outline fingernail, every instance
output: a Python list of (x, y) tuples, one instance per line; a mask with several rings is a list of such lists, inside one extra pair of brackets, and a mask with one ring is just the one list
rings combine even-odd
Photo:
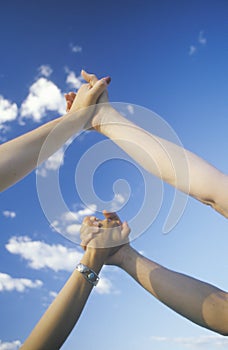
[(111, 81), (111, 77), (109, 76), (105, 77), (104, 79), (108, 85)]

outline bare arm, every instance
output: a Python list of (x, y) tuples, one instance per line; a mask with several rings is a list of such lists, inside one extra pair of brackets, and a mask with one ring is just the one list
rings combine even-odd
[[(73, 108), (71, 112), (40, 127), (19, 137), (5, 143), (0, 146), (0, 192), (11, 186), (25, 176), (39, 165), (38, 162), (41, 163), (58, 150), (69, 138), (82, 129), (91, 117), (95, 109), (95, 105), (89, 108), (88, 107), (95, 104), (99, 96), (106, 89), (107, 84), (105, 79), (101, 79), (92, 87), (88, 84), (82, 85), (77, 94), (73, 104)], [(40, 159), (39, 156), (40, 152), (45, 141), (52, 131), (52, 137), (51, 137)]]
[[(100, 107), (96, 109), (96, 112), (92, 119), (91, 124), (95, 129), (109, 138), (127, 153), (144, 168), (149, 172), (160, 178), (180, 190), (192, 196), (202, 202), (211, 206), (217, 211), (228, 218), (228, 176), (219, 171), (213, 166), (198, 156), (187, 150), (173, 143), (149, 133), (125, 118), (109, 104), (107, 93), (105, 91), (99, 99)], [(92, 74), (85, 74), (84, 78), (88, 81), (95, 83), (97, 80), (96, 76)], [(73, 110), (73, 106), (69, 105), (69, 109)]]
[[(79, 318), (93, 287), (76, 269), (70, 277), (56, 298), (45, 313), (20, 349), (24, 350), (56, 350), (60, 348), (70, 333)], [(104, 257), (99, 253), (88, 251), (84, 255), (81, 262), (93, 270), (98, 274), (102, 267), (104, 262)]]
[(222, 173), (210, 164), (201, 158), (191, 152), (184, 149), (177, 145), (149, 133), (132, 123), (122, 116), (115, 110), (107, 105), (104, 105), (100, 110), (97, 119), (99, 121), (95, 128), (100, 132), (111, 139), (121, 148), (149, 172), (160, 178), (180, 190), (192, 196), (202, 202), (211, 206), (220, 213), (228, 218), (228, 176)]
[[(20, 350), (56, 350), (60, 348), (77, 322), (89, 296), (92, 290), (93, 286), (84, 278), (80, 272), (76, 270), (72, 274), (56, 298), (45, 313), (22, 346)], [(110, 256), (116, 252), (127, 238), (130, 231), (126, 224), (121, 227), (118, 220), (106, 220), (100, 221), (93, 217), (88, 217), (84, 220), (81, 232), (82, 244), (86, 251), (80, 262), (90, 268), (98, 275), (105, 261)], [(113, 247), (110, 247), (110, 242), (114, 242)], [(115, 218), (117, 217), (113, 212), (111, 215)], [(100, 232), (100, 226), (102, 226), (102, 232)]]
[(195, 323), (199, 325), (224, 335), (228, 335), (228, 294), (214, 286), (183, 274), (172, 271), (142, 256), (129, 245), (124, 245), (117, 253), (107, 260), (107, 264), (113, 264), (119, 266), (135, 279), (138, 283), (156, 298), (173, 310)]

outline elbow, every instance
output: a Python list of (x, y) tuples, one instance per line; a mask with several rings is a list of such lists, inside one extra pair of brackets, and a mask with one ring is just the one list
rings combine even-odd
[(224, 336), (228, 336), (228, 329), (225, 331), (217, 332), (221, 335)]
[[(221, 319), (217, 319), (217, 321), (215, 321), (213, 325), (210, 325), (205, 328), (207, 328), (211, 330), (222, 336), (224, 336), (228, 337), (228, 325), (227, 320), (225, 322), (221, 320), (224, 319), (222, 315), (220, 315)], [(225, 318), (227, 319), (227, 318), (227, 314)]]
[(225, 207), (221, 205), (222, 204), (218, 201), (211, 198), (205, 198), (203, 199), (199, 198), (195, 197), (204, 204), (209, 206), (222, 215), (227, 218), (228, 218), (228, 209), (227, 204)]
[(221, 292), (213, 294), (207, 299), (210, 299), (204, 304), (203, 317), (206, 324), (209, 329), (223, 336), (228, 336), (228, 293), (224, 292)]
[(212, 331), (214, 331), (219, 334), (219, 335), (228, 337), (228, 325), (224, 325), (222, 326), (215, 328), (217, 329), (212, 329)]

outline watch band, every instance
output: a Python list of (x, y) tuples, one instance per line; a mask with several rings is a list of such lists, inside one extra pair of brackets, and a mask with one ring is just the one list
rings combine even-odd
[(91, 269), (85, 265), (81, 263), (80, 263), (76, 265), (76, 270), (80, 272), (87, 281), (94, 286), (96, 286), (99, 280), (99, 276)]

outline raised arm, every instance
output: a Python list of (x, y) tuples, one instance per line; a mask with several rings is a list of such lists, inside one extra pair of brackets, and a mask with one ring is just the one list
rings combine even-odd
[[(80, 266), (72, 274), (56, 298), (40, 320), (23, 345), (20, 350), (56, 350), (60, 348), (68, 336), (78, 320), (88, 298), (92, 290), (94, 278), (93, 273), (98, 275), (105, 261), (111, 255), (118, 251), (120, 245), (127, 240), (129, 229), (126, 223), (122, 228), (117, 220), (112, 221), (108, 220), (100, 221), (93, 217), (87, 217), (83, 223), (81, 232), (82, 244), (86, 251), (80, 262)], [(81, 267), (90, 268), (92, 275), (88, 272), (85, 279), (85, 274), (81, 272)], [(115, 243), (111, 248), (109, 244), (110, 241)]]
[(144, 168), (149, 172), (185, 193), (189, 194), (203, 203), (211, 206), (221, 214), (228, 218), (228, 176), (222, 173), (206, 161), (189, 151), (184, 149), (173, 143), (149, 133), (132, 123), (122, 116), (114, 109), (107, 105), (103, 105), (99, 112), (100, 116), (100, 123), (95, 125), (95, 129), (108, 137), (127, 153)]
[(140, 254), (129, 245), (124, 245), (117, 253), (107, 260), (108, 264), (116, 265), (120, 267), (130, 275), (144, 288), (156, 298), (164, 304), (182, 316), (201, 326), (224, 335), (228, 335), (228, 293), (219, 289), (214, 286), (183, 274), (172, 271), (146, 258)]
[[(202, 202), (211, 206), (217, 211), (228, 218), (228, 176), (219, 171), (213, 166), (198, 156), (187, 150), (173, 143), (149, 133), (125, 118), (108, 103), (108, 97), (105, 91), (99, 99), (101, 103), (94, 116), (91, 123), (94, 129), (108, 137), (127, 153), (144, 168), (149, 172), (160, 178), (180, 190), (192, 196)], [(95, 84), (97, 80), (95, 75), (87, 74), (83, 76), (87, 81), (91, 81)]]
[[(104, 78), (96, 82), (93, 87), (89, 84), (83, 84), (77, 94), (74, 94), (75, 100), (74, 98), (72, 111), (65, 115), (47, 123), (36, 129), (12, 140), (0, 145), (0, 191), (2, 191), (14, 184), (38, 166), (38, 158), (40, 163), (45, 160), (54, 153), (71, 137), (82, 129), (91, 117), (95, 109), (95, 106), (88, 108), (86, 107), (96, 104), (98, 98), (105, 89), (106, 89), (108, 81)], [(53, 136), (47, 148), (40, 159), (39, 158), (40, 151), (47, 137), (55, 129)]]

